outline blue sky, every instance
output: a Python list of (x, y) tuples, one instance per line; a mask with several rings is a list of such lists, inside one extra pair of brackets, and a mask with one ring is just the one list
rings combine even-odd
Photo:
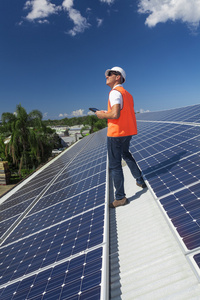
[(101, 109), (106, 109), (109, 90), (105, 83), (105, 70), (114, 66), (120, 66), (126, 71), (127, 79), (124, 86), (134, 97), (136, 111), (157, 111), (200, 103), (200, 32), (199, 28), (200, 14), (200, 0), (148, 0), (37, 0), (0, 0), (0, 98), (1, 104), (0, 114), (4, 112), (14, 112), (17, 104), (21, 104), (28, 112), (34, 109), (40, 110), (43, 114), (44, 119), (57, 119), (65, 117), (88, 115), (88, 108), (92, 106)]

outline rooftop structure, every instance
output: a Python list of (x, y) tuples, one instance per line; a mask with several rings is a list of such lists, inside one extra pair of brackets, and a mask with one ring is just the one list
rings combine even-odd
[[(112, 299), (171, 299), (200, 299), (200, 181), (199, 155), (200, 137), (200, 105), (153, 113), (137, 114), (138, 128), (138, 135), (133, 137), (130, 149), (143, 173), (148, 188), (143, 190), (136, 186), (126, 165), (124, 165), (126, 191), (130, 204), (109, 211), (108, 207), (109, 201), (113, 201), (113, 191), (109, 179), (109, 173), (107, 168), (106, 129), (84, 138), (63, 153), (10, 192), (0, 199), (1, 236), (0, 257), (1, 262), (0, 299)], [(110, 268), (110, 277), (107, 275)]]

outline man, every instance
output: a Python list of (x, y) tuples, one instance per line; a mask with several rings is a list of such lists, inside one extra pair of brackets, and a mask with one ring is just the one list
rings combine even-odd
[(114, 67), (105, 71), (106, 80), (106, 84), (111, 88), (111, 92), (109, 93), (108, 106), (108, 111), (97, 111), (96, 114), (99, 119), (107, 119), (108, 123), (107, 141), (109, 166), (115, 189), (115, 200), (110, 205), (111, 208), (115, 208), (127, 204), (127, 200), (125, 196), (124, 185), (124, 177), (121, 162), (122, 158), (125, 160), (133, 176), (136, 180), (136, 184), (142, 188), (146, 187), (140, 171), (134, 159), (129, 151), (129, 147), (132, 136), (137, 134), (137, 127), (134, 109), (133, 97), (124, 89), (122, 85), (125, 81), (126, 77), (125, 71), (119, 67)]

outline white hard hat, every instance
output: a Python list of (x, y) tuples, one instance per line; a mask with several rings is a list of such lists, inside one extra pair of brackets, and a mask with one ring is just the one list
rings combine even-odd
[(123, 79), (123, 82), (125, 82), (126, 78), (126, 74), (124, 70), (120, 67), (116, 67), (118, 66), (114, 67), (111, 69), (107, 69), (105, 73), (105, 76), (108, 76), (109, 71), (115, 71), (120, 73)]

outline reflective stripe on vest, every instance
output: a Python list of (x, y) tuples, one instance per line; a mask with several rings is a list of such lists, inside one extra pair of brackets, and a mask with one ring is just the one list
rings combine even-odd
[[(123, 100), (123, 107), (121, 111), (120, 109), (120, 117), (117, 119), (108, 119), (108, 127), (107, 136), (112, 137), (128, 136), (137, 134), (137, 127), (135, 114), (134, 109), (134, 104), (132, 95), (125, 90), (122, 86), (120, 86), (113, 89), (118, 91), (122, 94)], [(110, 102), (108, 99), (108, 112), (112, 111), (111, 110)]]

